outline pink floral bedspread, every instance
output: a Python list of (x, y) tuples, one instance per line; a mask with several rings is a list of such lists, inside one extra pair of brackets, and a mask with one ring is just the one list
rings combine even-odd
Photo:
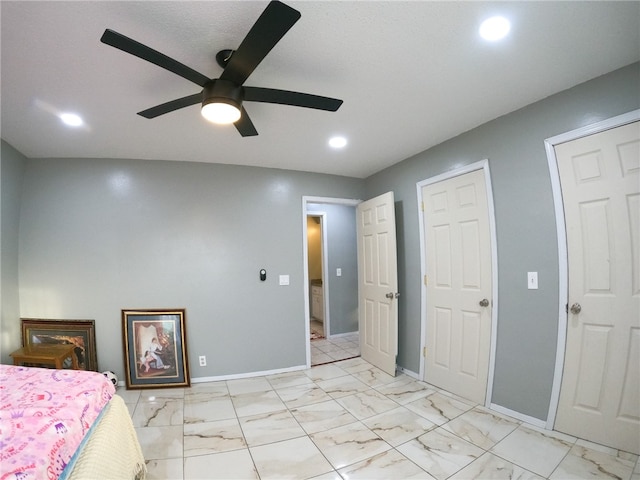
[(0, 479), (38, 479), (57, 479), (77, 449), (86, 433), (115, 392), (114, 385), (99, 373), (86, 371), (60, 370), (0, 365)]

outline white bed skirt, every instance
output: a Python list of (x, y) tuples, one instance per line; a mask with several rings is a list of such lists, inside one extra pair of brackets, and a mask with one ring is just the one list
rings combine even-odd
[(145, 478), (147, 470), (145, 462), (128, 409), (122, 398), (116, 394), (106, 406), (103, 414), (77, 459), (69, 476), (69, 480), (120, 479), (130, 479), (141, 480)]

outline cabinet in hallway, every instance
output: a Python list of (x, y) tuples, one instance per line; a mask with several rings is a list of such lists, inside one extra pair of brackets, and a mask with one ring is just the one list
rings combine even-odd
[(313, 318), (320, 321), (324, 321), (323, 302), (323, 289), (322, 285), (311, 285), (311, 295), (312, 299), (311, 308), (311, 313)]

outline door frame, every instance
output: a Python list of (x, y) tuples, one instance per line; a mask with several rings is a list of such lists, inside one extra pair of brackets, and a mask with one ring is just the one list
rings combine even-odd
[(567, 328), (568, 286), (568, 256), (565, 217), (560, 178), (555, 151), (556, 145), (598, 133), (640, 120), (640, 109), (638, 109), (545, 139), (544, 144), (547, 157), (551, 183), (557, 230), (557, 240), (559, 275), (558, 329), (555, 365), (552, 388), (545, 429), (553, 430), (555, 423), (560, 394), (566, 349)]
[(417, 192), (420, 247), (421, 291), (421, 321), (420, 354), (421, 356), (419, 378), (423, 381), (425, 372), (425, 358), (424, 353), (425, 345), (427, 307), (426, 298), (426, 288), (424, 284), (426, 257), (424, 231), (424, 213), (421, 207), (423, 201), (422, 194), (422, 187), (436, 183), (479, 170), (483, 170), (485, 179), (491, 248), (492, 290), (491, 332), (490, 339), (489, 367), (485, 400), (485, 406), (490, 407), (491, 403), (495, 366), (498, 308), (498, 279), (496, 230), (495, 213), (491, 179), (488, 158), (432, 177), (416, 183)]
[(308, 212), (307, 207), (309, 203), (318, 204), (326, 204), (352, 206), (356, 206), (363, 201), (356, 199), (310, 196), (302, 196), (302, 232), (303, 254), (303, 283), (305, 334), (306, 356), (306, 367), (310, 369), (311, 363), (310, 324), (309, 283), (308, 258), (307, 219), (307, 215), (323, 216), (322, 236), (323, 266), (323, 299), (325, 322), (325, 335), (328, 337), (330, 323), (329, 302), (329, 287), (330, 281), (328, 273), (328, 251), (326, 213), (322, 212)]

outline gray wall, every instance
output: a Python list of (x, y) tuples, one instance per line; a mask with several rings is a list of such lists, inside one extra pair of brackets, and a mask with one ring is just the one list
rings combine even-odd
[(21, 345), (21, 341), (19, 301), (19, 275), (18, 264), (20, 203), (26, 158), (5, 142), (1, 140), (0, 147), (0, 208), (1, 212), (0, 251), (0, 363), (11, 363), (9, 354)]
[[(26, 164), (20, 238), (20, 312), (23, 317), (79, 319), (95, 319), (99, 369), (111, 369), (124, 378), (121, 324), (121, 309), (186, 307), (186, 329), (192, 378), (280, 369), (305, 364), (304, 280), (302, 195), (356, 198), (362, 196), (363, 180), (262, 168), (177, 162), (99, 159), (29, 159)], [(278, 275), (290, 275), (290, 286), (278, 286)], [(199, 355), (207, 355), (208, 365), (201, 368), (196, 360)], [(259, 269), (267, 269), (267, 281), (259, 281)]]
[[(546, 419), (549, 405), (556, 351), (559, 270), (554, 209), (544, 139), (640, 108), (640, 85), (639, 64), (635, 64), (550, 97), (488, 123), (404, 161), (367, 179), (366, 184), (367, 199), (390, 190), (395, 192), (399, 263), (399, 291), (403, 294), (399, 303), (399, 365), (416, 372), (420, 369), (420, 260), (416, 182), (483, 159), (489, 159), (496, 214), (499, 288), (497, 348), (493, 394), (493, 403), (539, 419)], [(527, 290), (525, 274), (529, 271), (539, 271), (539, 290)]]
[[(325, 289), (329, 291), (330, 324), (330, 335), (358, 331), (358, 294), (356, 222), (355, 207), (351, 206), (335, 204), (307, 204), (307, 212), (326, 212), (327, 255), (328, 267), (327, 277), (324, 281)], [(336, 277), (336, 268), (342, 268), (342, 276)]]
[[(302, 365), (305, 360), (302, 235), (301, 196), (367, 199), (392, 189), (396, 196), (399, 284), (399, 366), (418, 372), (420, 365), (420, 270), (416, 182), (469, 163), (489, 158), (496, 206), (499, 287), (498, 334), (493, 403), (543, 420), (547, 416), (556, 351), (558, 282), (555, 219), (543, 139), (640, 107), (638, 63), (551, 97), (493, 121), (398, 164), (363, 181), (349, 178), (255, 168), (174, 162), (67, 159), (22, 160), (22, 156), (2, 143), (2, 346), (19, 345), (19, 324), (15, 306), (18, 277), (20, 289), (20, 316), (29, 317), (96, 319), (99, 367), (123, 373), (120, 309), (124, 308), (187, 307), (187, 330), (192, 378), (267, 370)], [(526, 290), (526, 271), (539, 271), (540, 290)], [(16, 229), (20, 212), (19, 271), (16, 275)], [(291, 286), (278, 287), (278, 274), (290, 274)], [(208, 367), (197, 367), (197, 355), (208, 355)], [(260, 268), (268, 269), (268, 280), (262, 284), (257, 277)]]

